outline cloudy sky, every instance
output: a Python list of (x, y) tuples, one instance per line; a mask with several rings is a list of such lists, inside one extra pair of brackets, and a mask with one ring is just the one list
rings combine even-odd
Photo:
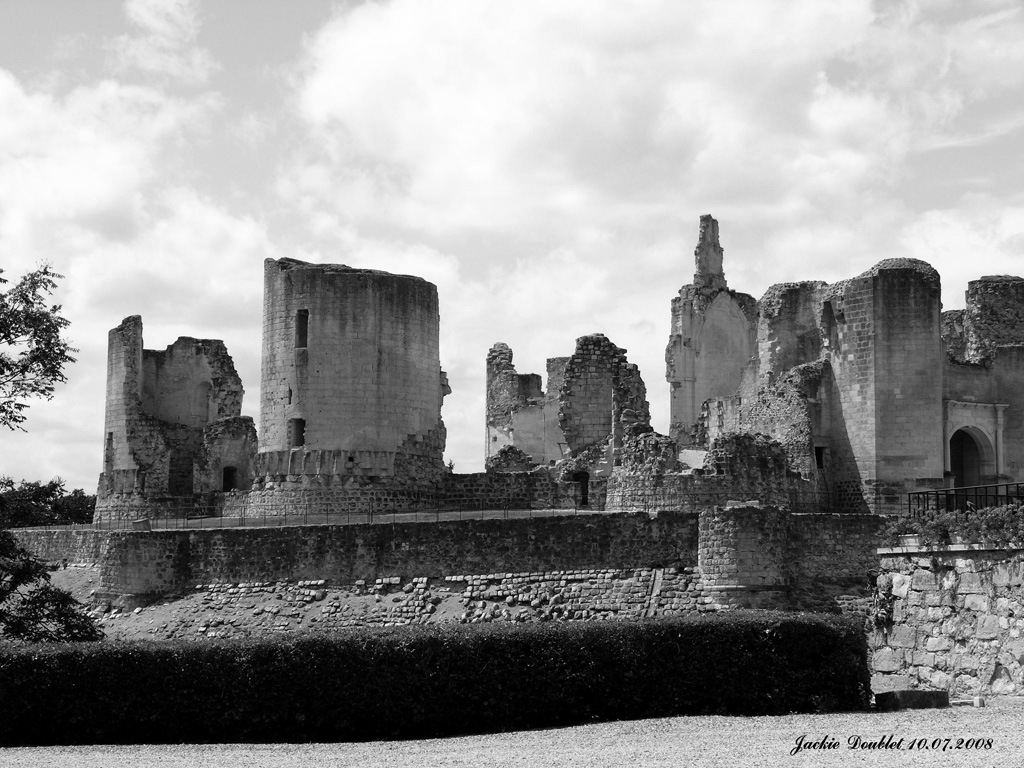
[(0, 473), (28, 479), (63, 478), (93, 493), (101, 464), (106, 332), (131, 313), (144, 316), (146, 348), (162, 349), (181, 335), (224, 339), (246, 386), (245, 412), (258, 418), (262, 259), (284, 256), (420, 275), (438, 284), (441, 303), (441, 357), (454, 391), (447, 399), (448, 454), (460, 472), (482, 468), (484, 356), (496, 340), (511, 345), (519, 372), (542, 372), (546, 357), (571, 354), (576, 336), (602, 331), (641, 367), (658, 430), (668, 429), (664, 355), (671, 297), (691, 278), (699, 215), (719, 218), (729, 286), (759, 296), (773, 282), (850, 277), (888, 256), (922, 257), (941, 270), (945, 308), (962, 307), (967, 280), (986, 274), (1024, 274), (1024, 12), (1019, 0), (909, 2), (853, 0), (664, 0), (394, 0), (378, 2), (227, 0), (202, 4), (185, 0), (0, 0), (0, 265), (10, 279), (45, 261), (64, 275), (59, 292), (79, 356), (53, 401), (32, 404), (24, 433), (0, 433)]

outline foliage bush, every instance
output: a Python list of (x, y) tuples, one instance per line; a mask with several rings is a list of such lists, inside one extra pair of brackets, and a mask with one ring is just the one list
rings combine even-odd
[(712, 615), (630, 622), (609, 622), (395, 627), (257, 641), (104, 643), (2, 649), (0, 660), (0, 744), (158, 742), (315, 741), (411, 738), (565, 725), (599, 720), (695, 714), (765, 714), (866, 709), (869, 697), (866, 645), (860, 622), (834, 616), (735, 611)]
[(103, 634), (81, 604), (66, 591), (53, 586), (45, 563), (34, 556), (18, 543), (9, 531), (0, 529), (0, 639), (11, 641), (44, 642), (67, 642), (100, 640)]
[(896, 546), (900, 535), (916, 534), (921, 536), (924, 544), (941, 546), (953, 543), (955, 539), (1000, 547), (1024, 542), (1024, 507), (1012, 502), (1011, 504), (972, 510), (938, 512), (929, 518), (915, 519), (904, 517), (895, 518), (889, 521), (883, 535), (887, 544)]
[(65, 489), (64, 480), (58, 477), (46, 483), (22, 480), (19, 484), (9, 477), (0, 477), (0, 528), (9, 528), (52, 525), (91, 523), (94, 515), (96, 496), (85, 494), (82, 489), (75, 489), (69, 493)]

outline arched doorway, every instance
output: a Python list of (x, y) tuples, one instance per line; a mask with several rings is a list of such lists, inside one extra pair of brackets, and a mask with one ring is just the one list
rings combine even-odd
[(953, 475), (955, 488), (982, 485), (982, 450), (977, 441), (971, 433), (964, 429), (959, 429), (950, 437), (950, 470)]

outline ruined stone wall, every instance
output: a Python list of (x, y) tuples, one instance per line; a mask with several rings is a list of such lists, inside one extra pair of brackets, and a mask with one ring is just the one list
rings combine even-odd
[(770, 436), (781, 444), (786, 450), (790, 469), (817, 483), (818, 475), (814, 450), (816, 443), (828, 444), (828, 419), (827, 396), (831, 372), (827, 362), (820, 360), (791, 368), (765, 387), (756, 395), (743, 398), (744, 405), (739, 422), (739, 431)]
[(927, 549), (888, 550), (881, 560), (882, 572), (878, 580), (880, 622), (869, 638), (874, 676), (873, 684), (877, 689), (917, 687), (950, 691), (951, 695), (978, 695), (1020, 693), (1024, 688), (1024, 551), (1016, 550), (987, 550), (978, 545), (954, 545), (939, 551)]
[(567, 358), (548, 358), (547, 363), (547, 391), (542, 390), (540, 376), (536, 374), (519, 374), (514, 367), (512, 350), (505, 344), (497, 343), (489, 350), (487, 360), (486, 432), (485, 465), (489, 462), (504, 448), (511, 446), (526, 453), (535, 464), (546, 465), (559, 461), (563, 455), (564, 438), (558, 418), (559, 400)]
[[(258, 443), (255, 427), (250, 417), (221, 418), (203, 429), (203, 446), (198, 455), (196, 466), (196, 485), (201, 488), (229, 491), (234, 490), (244, 491), (250, 489), (255, 475), (255, 459)], [(227, 480), (224, 470), (232, 469), (232, 488), (224, 487)]]
[(108, 333), (108, 345), (104, 442), (104, 464), (98, 487), (98, 506), (108, 494), (146, 490), (146, 483), (154, 489), (162, 489), (166, 492), (169, 454), (166, 440), (160, 431), (158, 423), (143, 412), (141, 403), (143, 342), (141, 316), (132, 316), (124, 319), (119, 326)]
[(681, 446), (690, 444), (692, 427), (698, 420), (702, 403), (707, 399), (728, 397), (736, 394), (744, 368), (755, 353), (755, 333), (756, 303), (752, 296), (728, 290), (722, 268), (723, 250), (719, 244), (718, 223), (710, 215), (701, 216), (700, 234), (695, 252), (696, 271), (693, 284), (684, 286), (672, 301), (670, 338), (666, 350), (666, 377), (670, 385), (670, 436)]
[(338, 473), (338, 453), (345, 474), (372, 477), (395, 475), (405, 456), (417, 457), (405, 467), (425, 474), (403, 479), (429, 485), (443, 470), (444, 429), (440, 416), (442, 398), (449, 390), (439, 363), (438, 340), (439, 319), (436, 287), (420, 278), (328, 264), (308, 264), (290, 259), (265, 261), (264, 323), (263, 328), (260, 454), (257, 469), (278, 484), (292, 482), (284, 470), (292, 463), (291, 450), (302, 447), (303, 463), (316, 462), (324, 473)]
[[(346, 525), (147, 532), (111, 531), (98, 532), (24, 531), (18, 535), (30, 550), (47, 554), (47, 559), (98, 564), (101, 584), (94, 598), (133, 607), (165, 595), (194, 589), (196, 585), (237, 585), (239, 595), (252, 586), (307, 580), (366, 588), (411, 582), (444, 582), (463, 593), (467, 621), (501, 613), (509, 606), (534, 608), (522, 618), (540, 618), (541, 609), (560, 608), (546, 618), (633, 618), (753, 605), (784, 609), (864, 612), (871, 598), (865, 568), (871, 569), (878, 518), (870, 516), (794, 515), (769, 507), (739, 505), (724, 509), (705, 508), (698, 513), (663, 512), (655, 516), (621, 514), (376, 525)], [(425, 613), (407, 604), (389, 618), (409, 621)]]
[(201, 430), (207, 424), (222, 418), (240, 417), (243, 392), (240, 379), (222, 340), (180, 338), (164, 350), (143, 350), (142, 408), (150, 415), (162, 421)]
[[(624, 350), (614, 345), (602, 334), (594, 334), (576, 339), (576, 351), (566, 362), (559, 400), (558, 420), (570, 454), (575, 457), (608, 443), (609, 453), (621, 444), (623, 433), (622, 414), (631, 410), (630, 418), (636, 423), (649, 424), (650, 418), (645, 386), (636, 365), (628, 363)], [(594, 471), (609, 472), (608, 468), (593, 467)]]
[(507, 446), (514, 446), (526, 452), (538, 463), (544, 463), (543, 437), (543, 426), (537, 426), (543, 419), (543, 395), (540, 376), (533, 374), (519, 374), (513, 364), (513, 351), (505, 344), (500, 342), (493, 345), (488, 353), (486, 363), (486, 430), (485, 461)]
[(819, 501), (811, 484), (797, 477), (791, 478), (780, 477), (707, 475), (694, 473), (669, 473), (661, 475), (627, 475), (615, 473), (608, 480), (608, 495), (606, 505), (608, 511), (656, 512), (677, 510), (684, 511), (697, 511), (708, 506), (723, 505), (730, 501), (757, 500), (769, 504), (775, 504), (802, 511), (818, 511)]
[(143, 350), (142, 318), (130, 316), (108, 334), (107, 389), (104, 446), (104, 463), (98, 489), (97, 520), (118, 517), (128, 502), (143, 512), (146, 501), (168, 496), (183, 497), (222, 490), (222, 460), (234, 461), (240, 487), (247, 487), (252, 477), (252, 455), (255, 449), (255, 428), (250, 418), (240, 416), (243, 387), (222, 341), (182, 337), (164, 351)]
[(626, 568), (696, 563), (696, 521), (692, 515), (660, 516), (655, 521), (646, 516), (606, 515), (596, 516), (506, 520), (470, 520), (455, 522), (204, 530), (199, 531), (109, 532), (107, 550), (101, 564), (102, 592), (140, 596), (158, 596), (202, 583), (316, 578), (350, 582), (400, 574), (431, 576), (472, 573), (537, 572), (584, 568)]
[(962, 315), (963, 357), (958, 359), (974, 362), (980, 362), (991, 358), (999, 346), (1024, 343), (1024, 278), (1013, 276), (987, 276), (970, 282), (966, 292), (966, 307)]
[(822, 301), (827, 289), (827, 284), (820, 281), (776, 284), (770, 287), (758, 302), (757, 339), (758, 375), (770, 383), (793, 367), (817, 361), (822, 353), (822, 338), (821, 325)]
[(724, 436), (712, 443), (705, 455), (703, 467), (696, 471), (678, 472), (678, 463), (666, 472), (666, 459), (657, 448), (672, 444), (669, 439), (650, 432), (654, 446), (648, 461), (638, 461), (641, 457), (627, 455), (644, 450), (643, 439), (646, 435), (630, 438), (622, 450), (627, 459), (613, 473), (608, 486), (607, 509), (652, 512), (675, 509), (696, 510), (737, 501), (755, 500), (765, 504), (772, 504), (803, 512), (817, 512), (827, 510), (827, 499), (818, 494), (815, 483), (790, 471), (784, 446), (764, 436), (739, 433)]

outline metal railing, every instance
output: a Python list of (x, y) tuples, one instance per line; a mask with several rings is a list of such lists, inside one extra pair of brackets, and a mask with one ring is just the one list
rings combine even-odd
[(1024, 483), (1003, 483), (995, 484), (940, 489), (907, 493), (907, 515), (912, 518), (922, 518), (938, 512), (969, 511), (986, 507), (1000, 506), (1024, 500)]
[(191, 505), (179, 507), (162, 507), (160, 517), (140, 516), (101, 520), (88, 524), (55, 525), (33, 526), (38, 530), (161, 530), (212, 529), (317, 525), (391, 524), (395, 523), (534, 518), (602, 514), (602, 510), (575, 504), (563, 507), (534, 507), (523, 504), (434, 505), (432, 509), (372, 506), (362, 510), (340, 509), (328, 503), (300, 503), (284, 514), (267, 514), (259, 512), (243, 515), (222, 515), (217, 509), (205, 509)]

